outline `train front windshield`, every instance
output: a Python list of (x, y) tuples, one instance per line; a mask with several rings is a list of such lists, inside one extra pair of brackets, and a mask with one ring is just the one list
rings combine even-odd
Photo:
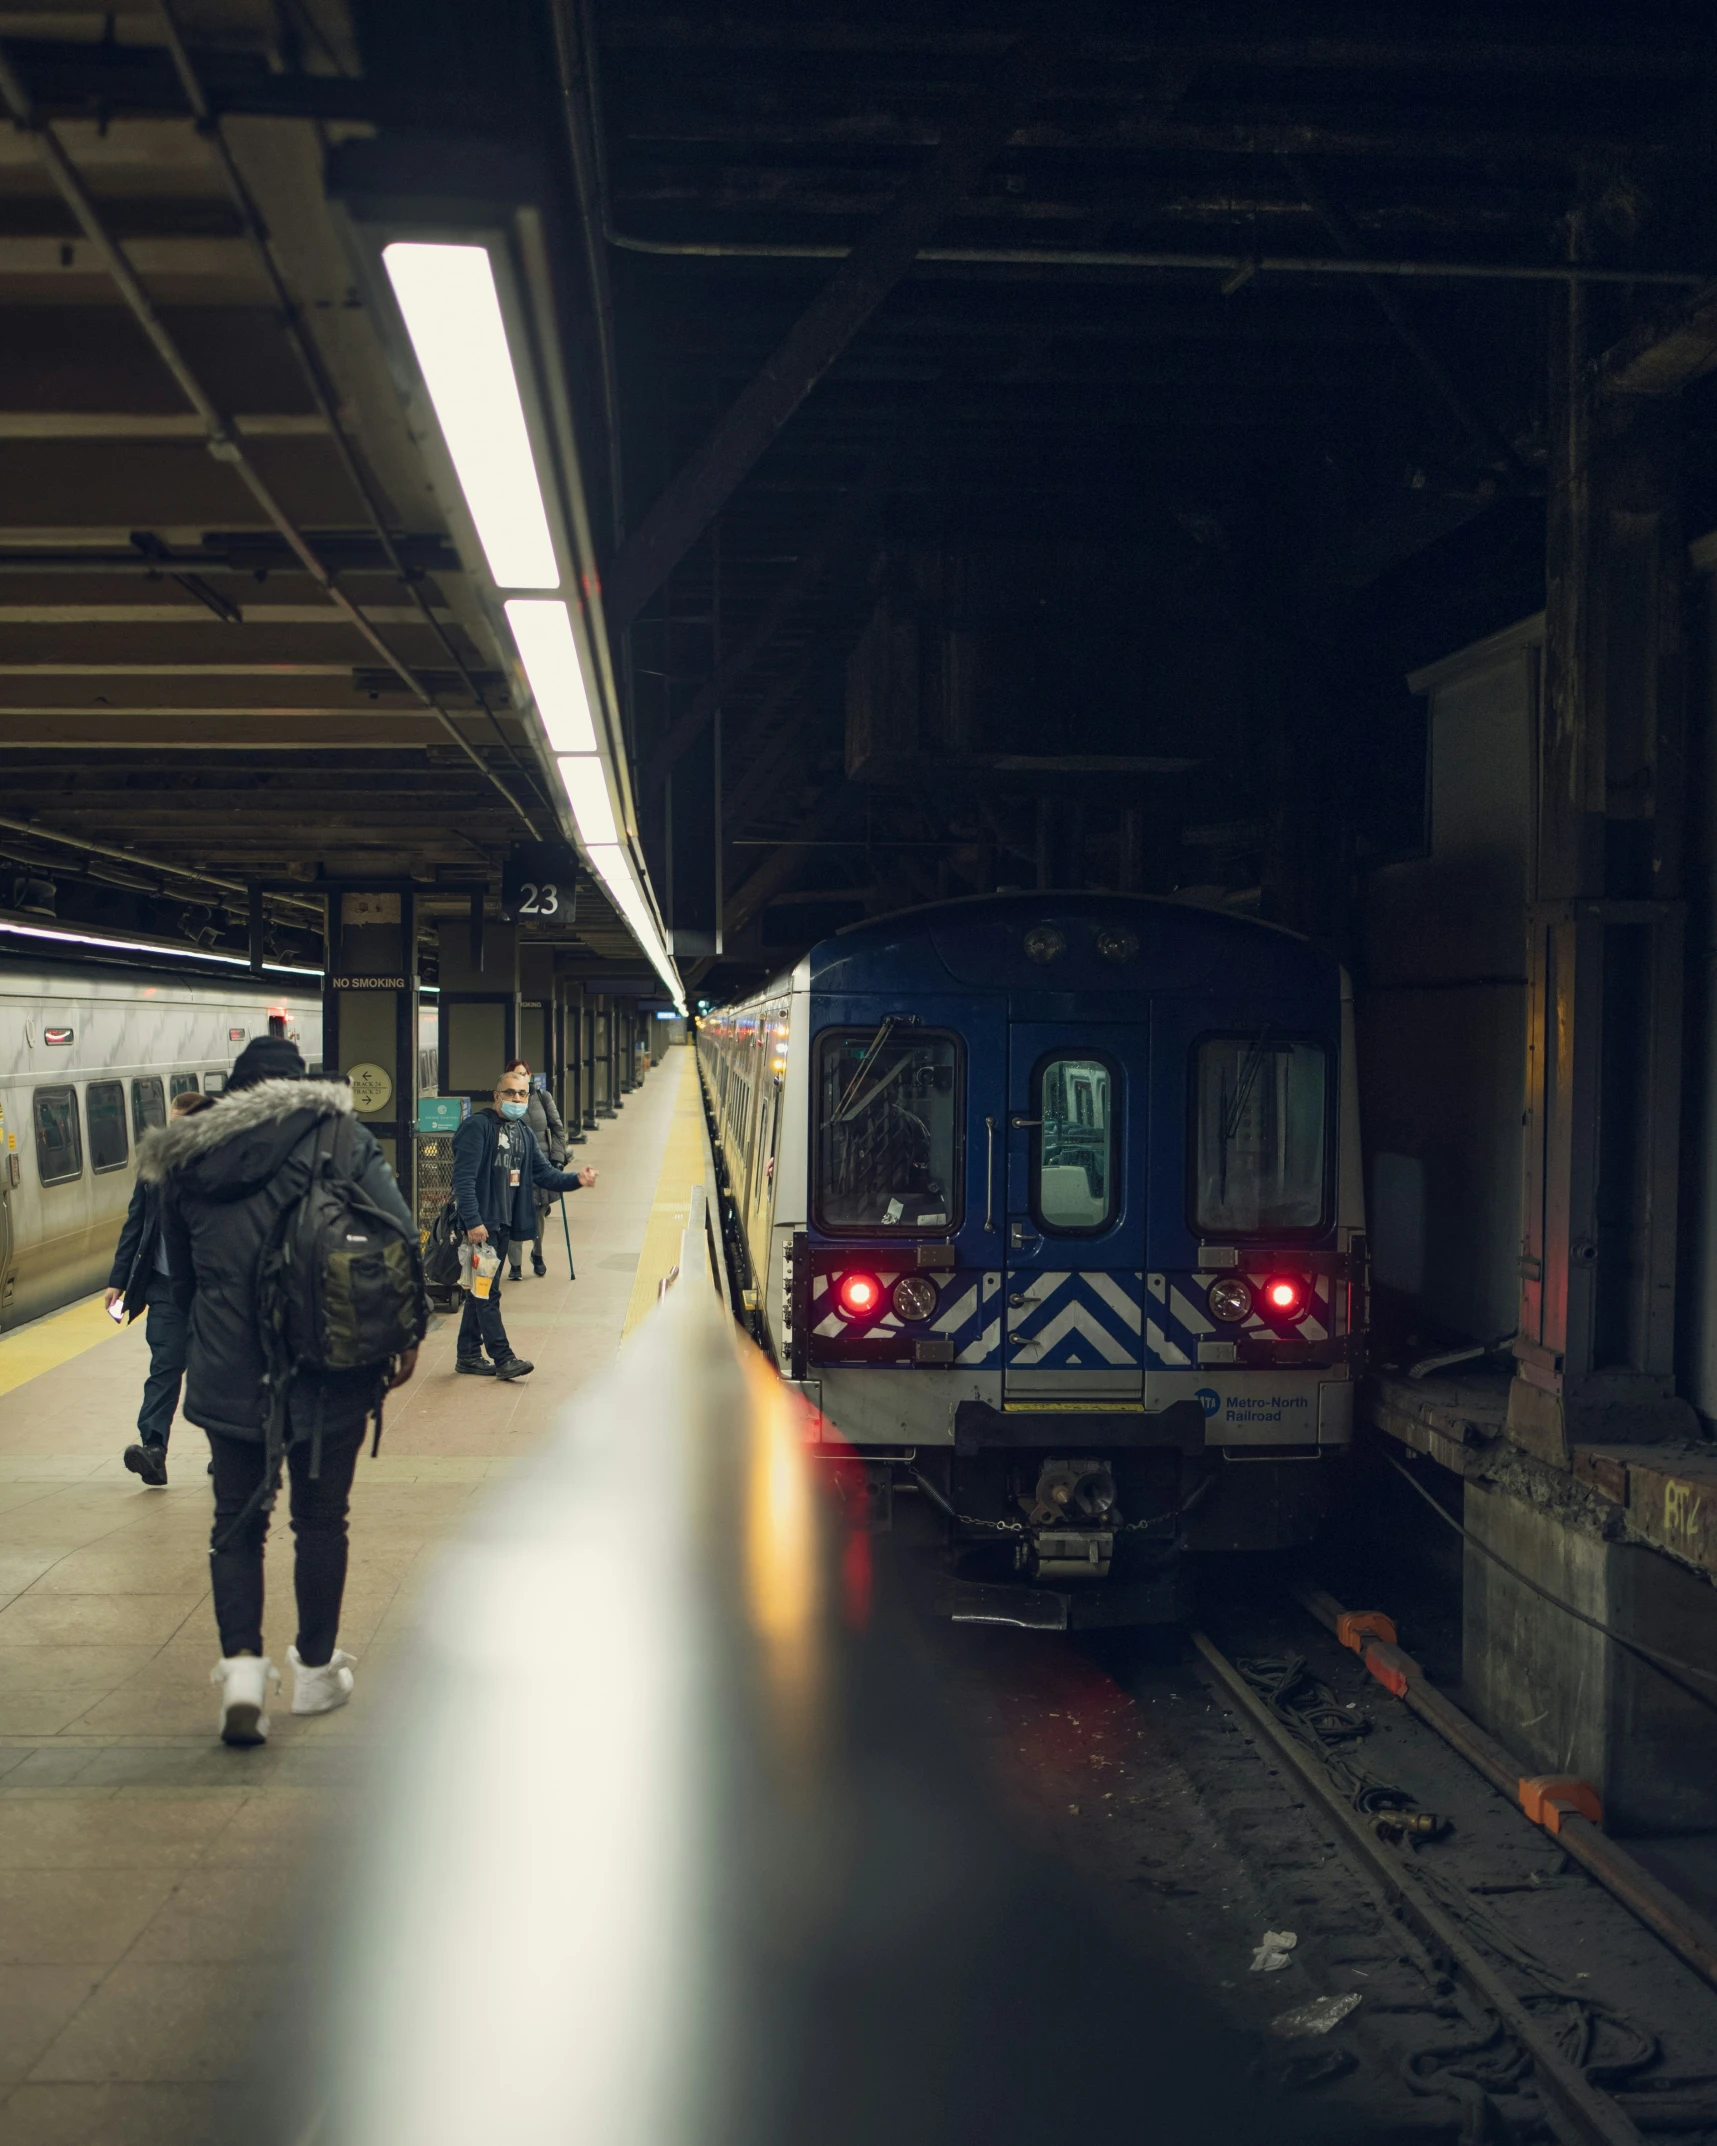
[(1195, 1090), (1195, 1228), (1204, 1236), (1318, 1230), (1326, 1221), (1327, 1074), (1325, 1050), (1311, 1042), (1270, 1038), (1267, 1030), (1259, 1035), (1206, 1037), (1197, 1050)]
[(830, 1230), (949, 1229), (959, 1222), (958, 1045), (954, 1037), (901, 1030), (887, 1020), (875, 1030), (830, 1030), (818, 1039), (816, 1067), (816, 1210), (820, 1226)]

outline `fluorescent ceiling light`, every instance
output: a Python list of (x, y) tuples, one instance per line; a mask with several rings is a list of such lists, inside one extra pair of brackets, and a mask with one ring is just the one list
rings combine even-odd
[[(58, 930), (0, 920), (0, 932), (57, 943), (73, 944), (97, 949), (134, 951), (176, 959), (206, 961), (249, 969), (249, 957), (200, 948), (180, 947), (164, 942), (138, 940), (114, 936), (100, 936), (67, 930)], [(322, 970), (277, 963), (264, 963), (266, 973), (323, 977)]]
[(488, 252), (481, 245), (397, 242), (384, 247), (382, 257), (493, 579), (499, 588), (556, 588), (560, 575)]
[(567, 607), (557, 599), (511, 599), (503, 606), (551, 746), (557, 753), (592, 754), (598, 749), (591, 709)]
[(602, 762), (593, 754), (574, 756), (561, 756), (558, 763), (581, 839), (587, 849), (617, 847), (619, 837)]
[(668, 989), (676, 1004), (683, 1009), (683, 987), (665, 948), (653, 914), (634, 875), (624, 849), (617, 845), (610, 847), (590, 847), (590, 860), (609, 895), (624, 917), (640, 947)]

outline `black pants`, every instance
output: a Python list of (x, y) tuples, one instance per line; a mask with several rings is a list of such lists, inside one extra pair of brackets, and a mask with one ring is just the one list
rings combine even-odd
[(467, 1360), (481, 1356), (486, 1344), (490, 1356), (497, 1364), (507, 1361), (513, 1353), (505, 1331), (500, 1310), (501, 1284), (507, 1269), (509, 1233), (501, 1232), (489, 1234), (488, 1245), (496, 1254), (499, 1263), (487, 1297), (480, 1299), (472, 1292), (466, 1292), (456, 1347), (457, 1357)]
[[(350, 1489), (366, 1426), (366, 1413), (344, 1401), (324, 1407), (318, 1476), (311, 1480), (312, 1446), (308, 1438), (297, 1439), (288, 1450), (291, 1525), (296, 1539), (295, 1586), (298, 1616), (297, 1649), (305, 1666), (325, 1666), (335, 1649), (348, 1559), (347, 1515)], [(270, 1515), (257, 1510), (222, 1547), (223, 1537), (256, 1488), (265, 1470), (264, 1443), (210, 1433), (215, 1511), (211, 1553), (211, 1583), (223, 1657), (263, 1652), (264, 1550)]]
[(137, 1425), (143, 1445), (166, 1449), (179, 1398), (186, 1363), (187, 1316), (165, 1292), (164, 1281), (160, 1298), (150, 1296), (145, 1315), (145, 1333), (151, 1353), (150, 1369), (146, 1379)]

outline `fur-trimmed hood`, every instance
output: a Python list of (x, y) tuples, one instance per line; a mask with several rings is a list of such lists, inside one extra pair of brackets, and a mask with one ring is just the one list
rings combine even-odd
[(237, 1198), (269, 1177), (316, 1121), (353, 1112), (354, 1099), (346, 1083), (306, 1079), (267, 1080), (220, 1097), (209, 1109), (175, 1119), (147, 1134), (137, 1147), (139, 1179), (158, 1185), (174, 1173), (209, 1198)]

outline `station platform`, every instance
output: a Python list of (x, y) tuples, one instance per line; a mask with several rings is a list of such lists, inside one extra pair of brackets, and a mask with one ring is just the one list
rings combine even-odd
[[(118, 1332), (94, 1299), (0, 1340), (0, 2124), (2, 2146), (100, 2140), (103, 2146), (213, 2146), (274, 2137), (257, 2076), (257, 2049), (289, 2047), (305, 2016), (301, 1930), (318, 1922), (344, 1805), (385, 1728), (420, 1585), (489, 1482), (526, 1454), (652, 1303), (677, 1250), (690, 1181), (703, 1175), (694, 1052), (676, 1048), (575, 1153), (600, 1179), (566, 1201), (576, 1283), (557, 1214), (544, 1250), (550, 1274), (507, 1289), (503, 1308), (514, 1345), (538, 1367), (528, 1381), (507, 1386), (455, 1376), (452, 1318), (431, 1330), (413, 1382), (389, 1400), (380, 1455), (361, 1459), (354, 1492), (350, 1576), (340, 1641), (359, 1661), (352, 1703), (333, 1715), (296, 1720), (277, 1700), (269, 1743), (243, 1752), (219, 1744), (209, 1670), (219, 1654), (206, 1578), (210, 1499), (203, 1434), (181, 1419), (174, 1428), (166, 1491), (145, 1490), (123, 1467), (147, 1359), (141, 1322)], [(282, 1513), (270, 1536), (266, 1637), (279, 1666), (292, 1636), (291, 1539)], [(552, 1648), (552, 1635), (520, 1635), (520, 1644)]]

